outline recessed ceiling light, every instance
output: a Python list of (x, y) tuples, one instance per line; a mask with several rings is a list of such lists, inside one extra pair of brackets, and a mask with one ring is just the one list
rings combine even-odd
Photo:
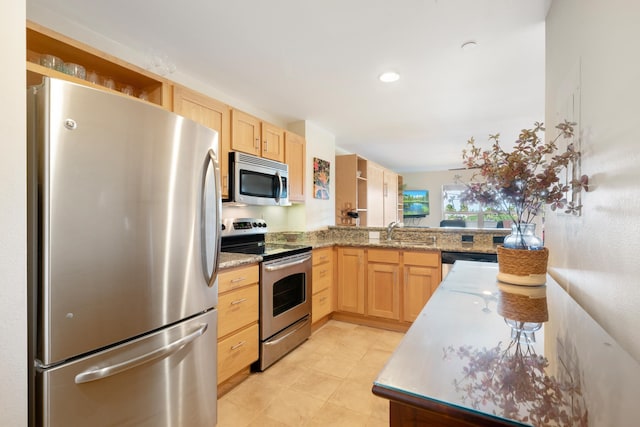
[(379, 76), (379, 80), (382, 82), (388, 83), (397, 81), (400, 77), (400, 75), (396, 72), (391, 71), (383, 73)]
[(477, 47), (477, 42), (472, 40), (470, 40), (463, 43), (462, 42), (461, 48), (464, 50), (471, 50)]

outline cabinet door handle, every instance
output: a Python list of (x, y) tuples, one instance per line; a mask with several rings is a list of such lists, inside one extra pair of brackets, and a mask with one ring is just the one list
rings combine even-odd
[(268, 152), (268, 140), (265, 140), (264, 143), (264, 151), (267, 152)]
[(231, 349), (232, 351), (237, 349), (245, 345), (246, 343), (246, 341), (242, 341), (232, 346)]
[(246, 298), (240, 298), (242, 299), (235, 300), (230, 303), (230, 305), (236, 305), (246, 301), (248, 299)]
[(321, 303), (325, 301), (327, 298), (328, 297), (321, 297), (319, 302)]
[(241, 282), (247, 279), (245, 278), (247, 277), (239, 277), (234, 279), (233, 280), (232, 278), (231, 283), (236, 283)]
[(259, 138), (255, 138), (255, 148), (258, 149), (259, 149), (260, 145), (260, 141)]

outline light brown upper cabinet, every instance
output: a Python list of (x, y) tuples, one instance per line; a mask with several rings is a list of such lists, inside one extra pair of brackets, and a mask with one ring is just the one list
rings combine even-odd
[(273, 160), (283, 162), (285, 161), (284, 138), (284, 130), (261, 120), (249, 114), (232, 108), (231, 115), (232, 128), (231, 133), (231, 151), (238, 151)]
[[(27, 20), (26, 27), (26, 58), (27, 86), (40, 84), (44, 76), (52, 77), (69, 81), (109, 92), (118, 93), (123, 96), (129, 96), (144, 100), (171, 110), (171, 86), (170, 82), (143, 69), (35, 23)], [(66, 73), (62, 63), (80, 65), (84, 70), (84, 78), (79, 67), (76, 75)], [(43, 60), (46, 54), (60, 59), (57, 66), (50, 61)], [(104, 84), (108, 79), (110, 88)]]
[(286, 130), (285, 135), (285, 162), (288, 166), (289, 190), (289, 201), (305, 202), (305, 176), (306, 154), (306, 140), (301, 136)]
[(367, 203), (368, 207), (367, 212), (367, 221), (366, 226), (371, 227), (381, 227), (385, 225), (384, 220), (384, 168), (381, 166), (371, 161), (367, 161)]
[[(368, 197), (367, 192), (368, 188), (367, 175), (367, 160), (355, 154), (349, 154), (336, 156), (336, 225), (352, 225), (369, 226), (367, 214)], [(348, 214), (357, 214), (359, 219), (355, 219)]]
[(261, 135), (262, 139), (261, 150), (261, 156), (265, 158), (271, 159), (276, 161), (285, 162), (285, 134), (284, 130), (269, 123), (263, 121), (261, 124)]
[(402, 221), (402, 216), (398, 216), (398, 174), (388, 169), (384, 169), (383, 174), (383, 202), (384, 216), (383, 225), (386, 225), (393, 221)]
[(230, 144), (230, 120), (231, 108), (227, 105), (221, 102), (180, 86), (174, 86), (173, 99), (173, 111), (181, 115), (217, 131), (219, 137), (218, 158), (220, 166), (221, 184), (222, 198), (228, 197), (229, 180), (228, 155)]

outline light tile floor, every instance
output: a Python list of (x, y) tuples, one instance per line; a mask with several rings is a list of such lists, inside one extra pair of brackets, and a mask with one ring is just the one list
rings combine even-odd
[(218, 405), (218, 427), (309, 427), (324, 426), (367, 427), (388, 426), (388, 400), (373, 395), (371, 391), (374, 380), (405, 334), (331, 320), (312, 335), (306, 342), (262, 373), (253, 373), (248, 379), (220, 398)]

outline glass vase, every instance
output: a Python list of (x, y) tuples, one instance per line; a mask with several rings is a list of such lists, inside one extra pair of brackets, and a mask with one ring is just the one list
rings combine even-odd
[(541, 239), (535, 235), (536, 224), (529, 223), (512, 224), (512, 233), (505, 237), (503, 244), (504, 248), (515, 249), (540, 250), (543, 248), (543, 243)]

